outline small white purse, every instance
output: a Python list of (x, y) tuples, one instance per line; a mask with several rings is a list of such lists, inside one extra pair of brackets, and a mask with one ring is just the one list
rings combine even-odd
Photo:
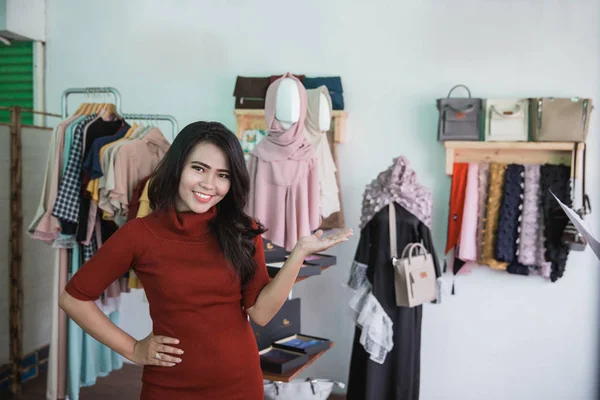
[(529, 133), (529, 103), (528, 99), (487, 99), (484, 106), (485, 108), (485, 141), (528, 141)]
[(435, 265), (432, 256), (422, 244), (417, 242), (406, 245), (399, 259), (397, 249), (396, 220), (396, 214), (393, 202), (389, 204), (389, 222), (390, 252), (392, 260), (392, 265), (394, 269), (394, 281), (396, 305), (399, 307), (415, 307), (436, 300), (438, 296), (438, 287), (436, 283)]
[(264, 400), (327, 400), (331, 394), (334, 384), (343, 389), (345, 386), (343, 383), (331, 380), (321, 379), (314, 379), (308, 378), (305, 380), (293, 380), (288, 383), (264, 380)]

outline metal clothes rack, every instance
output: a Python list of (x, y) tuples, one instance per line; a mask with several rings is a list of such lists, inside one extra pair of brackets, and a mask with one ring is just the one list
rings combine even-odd
[(110, 87), (91, 87), (87, 88), (70, 88), (65, 90), (62, 95), (61, 102), (62, 117), (65, 118), (68, 116), (68, 97), (73, 94), (95, 95), (98, 94), (108, 94), (114, 96), (116, 111), (125, 119), (136, 120), (159, 121), (166, 121), (171, 123), (172, 127), (172, 133), (171, 138), (173, 141), (179, 130), (179, 125), (177, 119), (171, 115), (159, 114), (145, 114), (123, 113), (121, 107), (121, 97), (120, 93), (116, 88)]
[(169, 121), (172, 125), (172, 131), (171, 140), (174, 140), (176, 135), (179, 131), (179, 126), (177, 121), (174, 117), (170, 115), (152, 114), (125, 114), (119, 113), (124, 119), (135, 120), (163, 121)]
[(67, 107), (69, 95), (76, 94), (94, 95), (95, 94), (111, 94), (114, 96), (116, 109), (120, 114), (121, 110), (121, 96), (117, 89), (110, 87), (90, 87), (86, 88), (71, 88), (64, 91), (62, 95), (61, 102), (61, 113), (64, 120), (68, 115)]
[[(173, 140), (178, 132), (179, 126), (177, 121), (172, 115), (148, 114), (127, 114), (122, 112), (121, 105), (121, 96), (118, 90), (112, 87), (85, 87), (83, 88), (70, 88), (65, 90), (62, 95), (61, 102), (61, 112), (63, 120), (68, 117), (68, 102), (69, 96), (74, 94), (93, 95), (112, 95), (114, 98), (115, 109), (117, 113), (125, 119), (136, 120), (161, 121), (167, 121), (171, 123), (173, 129), (172, 136)], [(65, 383), (58, 382), (56, 389), (56, 396), (59, 398), (67, 398)], [(65, 366), (58, 364), (59, 371), (58, 376), (62, 379), (66, 374)], [(59, 252), (66, 252), (66, 249), (59, 249)], [(65, 328), (59, 325), (58, 330)]]

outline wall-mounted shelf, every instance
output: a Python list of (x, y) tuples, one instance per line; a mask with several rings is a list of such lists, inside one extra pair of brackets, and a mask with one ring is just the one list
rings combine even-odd
[(313, 363), (330, 349), (334, 346), (334, 342), (330, 342), (330, 348), (309, 356), (309, 360), (303, 365), (297, 368), (291, 370), (283, 374), (275, 374), (263, 371), (263, 379), (268, 380), (274, 381), (289, 382), (294, 379), (304, 370)]
[(493, 162), (527, 164), (542, 164), (546, 163), (570, 165), (575, 178), (581, 176), (581, 166), (579, 162), (575, 169), (573, 165), (574, 155), (577, 151), (577, 160), (581, 160), (583, 150), (586, 144), (582, 142), (492, 142), (467, 141), (445, 141), (444, 145), (446, 152), (446, 163), (445, 170), (447, 175), (452, 175), (454, 162)]
[[(236, 134), (238, 139), (242, 139), (243, 133), (244, 131), (257, 129), (266, 130), (266, 125), (264, 111), (260, 109), (256, 110), (252, 109), (235, 109), (234, 114), (236, 118)], [(332, 126), (331, 126), (335, 143), (343, 143), (345, 139), (346, 120), (348, 115), (346, 111), (334, 110), (332, 113)]]

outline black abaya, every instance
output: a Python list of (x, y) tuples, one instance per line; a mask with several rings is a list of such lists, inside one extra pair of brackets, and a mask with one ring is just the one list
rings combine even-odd
[[(383, 207), (362, 230), (355, 258), (356, 262), (367, 265), (367, 276), (372, 286), (372, 292), (393, 322), (393, 348), (387, 355), (383, 365), (372, 361), (359, 341), (361, 333), (360, 328), (356, 327), (349, 374), (347, 400), (417, 400), (419, 396), (420, 372), (420, 357), (422, 306), (410, 308), (396, 306), (395, 300), (393, 268), (391, 262), (389, 240), (388, 207)], [(421, 242), (432, 255), (435, 264), (436, 276), (440, 277), (440, 270), (429, 228), (396, 202), (397, 249), (400, 254), (408, 243)]]

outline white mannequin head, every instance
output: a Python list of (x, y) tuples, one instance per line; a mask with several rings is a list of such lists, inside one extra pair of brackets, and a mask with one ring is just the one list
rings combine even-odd
[(329, 102), (325, 94), (321, 93), (320, 92), (319, 109), (319, 127), (321, 131), (329, 131), (331, 124), (331, 119), (332, 117), (330, 111)]
[(276, 102), (275, 118), (276, 118), (284, 129), (289, 129), (293, 124), (298, 122), (300, 117), (300, 93), (297, 82), (290, 78), (284, 78), (279, 85), (277, 93)]

